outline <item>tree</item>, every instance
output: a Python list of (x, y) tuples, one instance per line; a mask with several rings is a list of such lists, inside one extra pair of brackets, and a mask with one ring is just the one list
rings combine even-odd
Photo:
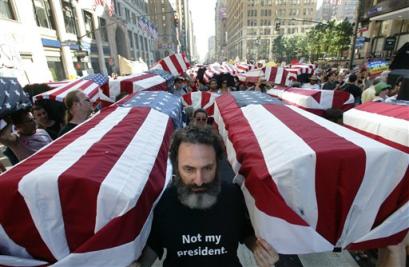
[(280, 35), (276, 37), (273, 42), (272, 51), (276, 62), (280, 62), (284, 60), (285, 48), (284, 44), (283, 35)]

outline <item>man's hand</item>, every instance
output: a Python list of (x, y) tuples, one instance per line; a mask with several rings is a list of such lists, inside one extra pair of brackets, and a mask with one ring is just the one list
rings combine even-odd
[(252, 250), (255, 257), (256, 262), (259, 267), (270, 267), (274, 265), (279, 259), (279, 255), (278, 254), (264, 239), (258, 238), (254, 244)]

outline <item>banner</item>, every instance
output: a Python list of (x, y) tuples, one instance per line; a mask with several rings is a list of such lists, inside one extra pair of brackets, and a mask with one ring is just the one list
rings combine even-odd
[(383, 59), (379, 59), (377, 60), (372, 60), (368, 62), (368, 71), (370, 76), (376, 76), (389, 69), (389, 62)]

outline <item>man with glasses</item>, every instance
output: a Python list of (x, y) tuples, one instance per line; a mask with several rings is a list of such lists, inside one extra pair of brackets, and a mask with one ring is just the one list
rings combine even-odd
[[(23, 160), (33, 154), (46, 145), (53, 141), (46, 131), (42, 129), (37, 129), (35, 121), (33, 116), (31, 112), (22, 110), (16, 112), (11, 115), (11, 122), (13, 123), (8, 123), (6, 127), (0, 132), (0, 142), (11, 149), (19, 161)], [(15, 130), (14, 132), (11, 125), (14, 125)]]
[(59, 137), (60, 136), (70, 131), (78, 125), (88, 119), (92, 112), (92, 105), (89, 99), (82, 91), (77, 90), (69, 92), (64, 100), (64, 102), (66, 109), (66, 114), (65, 118), (66, 124), (59, 133)]
[(208, 116), (207, 112), (203, 109), (200, 108), (200, 109), (195, 110), (193, 114), (193, 125), (197, 127), (203, 128), (208, 126)]

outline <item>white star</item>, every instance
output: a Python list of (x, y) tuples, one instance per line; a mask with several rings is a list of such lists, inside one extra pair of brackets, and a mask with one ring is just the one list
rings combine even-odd
[(5, 84), (6, 84), (4, 80), (2, 79), (0, 79), (0, 83)]
[(9, 109), (11, 108), (11, 105), (7, 102), (6, 101), (5, 106), (8, 110)]
[(8, 98), (10, 95), (8, 91), (5, 91), (5, 94)]
[(158, 109), (160, 112), (162, 110), (161, 107), (157, 106), (156, 109)]
[(11, 83), (14, 85), (16, 85), (16, 81), (15, 80), (11, 80)]
[(16, 95), (20, 96), (20, 92), (19, 91), (15, 91)]
[(152, 102), (143, 102), (144, 105), (147, 105), (151, 103)]

